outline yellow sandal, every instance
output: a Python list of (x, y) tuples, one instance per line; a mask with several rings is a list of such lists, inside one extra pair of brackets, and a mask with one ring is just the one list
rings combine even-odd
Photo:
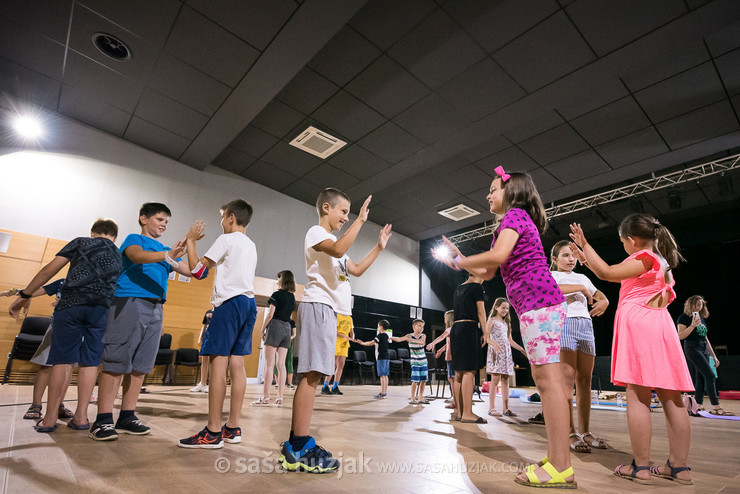
[(524, 472), (529, 480), (525, 481), (515, 477), (515, 482), (521, 485), (533, 487), (548, 488), (577, 489), (577, 481), (571, 481), (569, 482), (564, 479), (574, 474), (572, 466), (560, 473), (548, 462), (543, 463), (542, 468), (550, 475), (550, 479), (544, 482), (539, 479), (535, 473), (535, 468), (531, 468), (527, 467)]

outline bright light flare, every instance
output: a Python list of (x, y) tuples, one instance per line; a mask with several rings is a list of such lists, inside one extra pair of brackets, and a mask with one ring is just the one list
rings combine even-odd
[(445, 259), (449, 257), (450, 253), (449, 248), (443, 245), (440, 245), (434, 249), (434, 257), (435, 257), (439, 259)]
[(23, 138), (29, 140), (37, 140), (43, 137), (44, 131), (40, 121), (36, 118), (25, 116), (18, 116), (13, 119), (12, 126), (16, 133)]

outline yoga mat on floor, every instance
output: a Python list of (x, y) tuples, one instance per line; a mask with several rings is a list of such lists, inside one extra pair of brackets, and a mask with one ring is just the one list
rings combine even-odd
[(699, 415), (706, 418), (716, 419), (735, 420), (740, 420), (740, 417), (736, 416), (730, 416), (714, 415), (707, 411), (701, 411), (700, 410)]
[[(598, 405), (591, 404), (591, 409), (607, 410), (626, 411), (626, 406), (618, 407), (615, 402), (600, 401)], [(519, 396), (520, 401), (527, 403), (541, 403), (539, 402), (531, 402), (529, 396)], [(658, 408), (659, 405), (651, 404), (651, 408)], [(575, 401), (573, 406), (576, 406)], [(716, 418), (716, 415), (711, 417)]]

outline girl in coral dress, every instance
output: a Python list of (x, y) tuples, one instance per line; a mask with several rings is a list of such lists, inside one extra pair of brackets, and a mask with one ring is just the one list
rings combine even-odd
[[(694, 390), (673, 320), (666, 308), (675, 298), (674, 281), (671, 271), (682, 259), (675, 241), (668, 229), (651, 216), (643, 214), (633, 214), (624, 219), (619, 228), (619, 236), (629, 257), (619, 264), (607, 265), (588, 243), (579, 224), (571, 224), (571, 249), (599, 279), (621, 283), (613, 337), (611, 378), (614, 384), (627, 387), (627, 418), (634, 458), (631, 465), (619, 465), (615, 471), (616, 476), (643, 484), (652, 484), (651, 475), (668, 479), (683, 484), (693, 484), (687, 465), (690, 440), (689, 417), (682, 401), (681, 392)], [(650, 411), (651, 391), (653, 387), (661, 400), (666, 419), (669, 443), (669, 456), (665, 465), (649, 467), (652, 430)]]

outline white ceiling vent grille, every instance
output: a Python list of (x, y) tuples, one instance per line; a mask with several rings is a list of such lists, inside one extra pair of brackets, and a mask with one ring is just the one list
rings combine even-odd
[(347, 144), (347, 143), (316, 128), (310, 125), (307, 129), (302, 132), (294, 139), (290, 143), (290, 145), (323, 159), (328, 157)]
[(463, 204), (457, 205), (438, 212), (441, 215), (455, 221), (459, 221), (476, 215), (481, 214), (479, 212)]

